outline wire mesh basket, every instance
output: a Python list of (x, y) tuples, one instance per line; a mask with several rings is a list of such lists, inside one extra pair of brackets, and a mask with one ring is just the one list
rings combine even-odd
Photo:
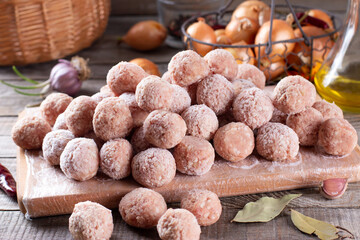
[[(300, 22), (295, 13), (306, 12), (312, 8), (296, 5), (291, 5), (289, 0), (285, 0), (286, 4), (275, 4), (273, 0), (271, 2), (270, 30), (268, 42), (259, 44), (250, 44), (242, 43), (238, 45), (214, 44), (201, 41), (190, 36), (185, 30), (200, 17), (204, 18), (210, 25), (218, 27), (225, 26), (229, 21), (229, 16), (233, 12), (228, 9), (233, 0), (230, 0), (224, 7), (215, 12), (207, 12), (190, 18), (182, 24), (181, 30), (184, 37), (184, 43), (186, 48), (196, 50), (193, 43), (203, 44), (212, 47), (210, 49), (223, 48), (231, 52), (235, 57), (238, 63), (247, 63), (255, 65), (264, 72), (268, 82), (275, 81), (285, 75), (291, 75), (300, 74), (312, 81), (315, 72), (320, 68), (321, 64), (329, 53), (338, 35), (339, 30), (341, 27), (341, 19), (333, 14), (325, 10), (321, 10), (330, 16), (333, 23), (333, 28), (329, 31), (317, 36), (309, 36), (304, 32)], [(273, 19), (280, 19), (284, 20), (291, 15), (301, 34), (299, 37), (281, 41), (272, 41), (271, 38)], [(273, 48), (281, 45), (286, 48), (283, 54), (271, 54)], [(294, 49), (290, 52), (286, 47), (293, 42), (295, 45)], [(265, 54), (260, 53), (265, 49)]]

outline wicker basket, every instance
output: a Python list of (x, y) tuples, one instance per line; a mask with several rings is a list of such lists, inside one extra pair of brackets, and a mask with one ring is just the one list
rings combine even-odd
[(60, 58), (78, 51), (91, 45), (95, 39), (101, 36), (104, 31), (107, 24), (110, 8), (110, 0), (0, 0), (0, 65), (21, 65), (42, 62)]

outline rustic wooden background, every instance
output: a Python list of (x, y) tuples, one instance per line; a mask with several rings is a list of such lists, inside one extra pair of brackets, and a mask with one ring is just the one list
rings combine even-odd
[[(342, 198), (335, 200), (326, 200), (320, 196), (317, 189), (305, 189), (261, 194), (222, 198), (223, 213), (219, 222), (210, 227), (202, 228), (201, 239), (317, 239), (303, 234), (296, 229), (291, 222), (288, 209), (293, 208), (309, 216), (345, 227), (351, 231), (360, 239), (360, 183), (349, 184), (348, 190)], [(156, 0), (112, 0), (112, 14), (106, 32), (102, 38), (95, 42), (93, 46), (80, 52), (80, 56), (90, 59), (90, 66), (93, 72), (91, 79), (85, 82), (80, 94), (92, 94), (98, 91), (105, 83), (105, 77), (108, 70), (111, 66), (122, 60), (128, 60), (138, 57), (144, 57), (156, 62), (162, 72), (166, 71), (167, 63), (177, 50), (162, 46), (159, 50), (143, 53), (134, 51), (123, 45), (116, 46), (116, 38), (124, 34), (132, 24), (145, 19), (156, 19)], [(27, 220), (20, 211), (15, 201), (0, 192), (0, 239), (72, 239), (68, 229), (68, 215)], [(11, 138), (11, 129), (17, 118), (17, 114), (23, 109), (25, 105), (39, 102), (38, 99), (19, 95), (7, 87), (0, 85), (0, 163), (8, 167), (15, 176), (16, 165), (16, 147)], [(235, 215), (247, 202), (256, 200), (263, 196), (279, 197), (288, 193), (303, 193), (302, 197), (291, 202), (288, 208), (278, 217), (272, 221), (267, 223), (239, 224), (229, 222)], [(130, 227), (123, 222), (116, 208), (113, 212), (115, 225), (113, 239), (158, 239), (156, 229), (141, 230)], [(346, 9), (346, 1), (296, 0), (292, 4), (306, 5), (319, 8), (324, 8), (343, 16)], [(46, 80), (55, 61), (47, 63), (31, 65), (19, 68), (25, 75), (36, 80), (42, 81)], [(10, 67), (0, 67), (0, 78), (15, 84), (23, 83), (13, 73)], [(350, 121), (360, 134), (360, 114), (345, 113), (345, 117)], [(178, 207), (177, 203), (170, 206)], [(279, 3), (284, 1), (275, 1)]]

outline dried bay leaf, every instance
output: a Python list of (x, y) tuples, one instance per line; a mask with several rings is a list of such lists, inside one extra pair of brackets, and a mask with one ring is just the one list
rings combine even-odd
[(321, 221), (304, 215), (292, 209), (291, 210), (291, 219), (295, 226), (301, 231), (308, 234), (316, 234), (320, 239), (325, 240), (337, 239), (339, 237), (337, 234), (337, 228), (331, 224), (326, 222)]
[(250, 202), (245, 205), (243, 209), (239, 211), (235, 217), (231, 222), (238, 222), (242, 223), (251, 222), (267, 222), (278, 216), (290, 201), (301, 196), (301, 194), (288, 194), (279, 199), (277, 199), (270, 197), (263, 197), (255, 202)]

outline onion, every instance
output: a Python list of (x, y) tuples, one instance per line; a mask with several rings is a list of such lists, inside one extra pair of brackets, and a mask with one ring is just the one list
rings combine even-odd
[(144, 58), (136, 58), (129, 61), (132, 63), (134, 63), (141, 67), (147, 73), (151, 75), (161, 76), (161, 75), (158, 68), (156, 64), (149, 60)]
[(225, 35), (229, 37), (232, 42), (235, 42), (244, 41), (249, 44), (253, 44), (255, 36), (259, 28), (259, 24), (254, 20), (251, 18), (246, 17), (242, 17), (240, 18), (235, 18), (231, 20), (228, 24), (225, 29)]
[(167, 35), (166, 28), (158, 22), (151, 20), (143, 21), (139, 22), (132, 26), (125, 36), (119, 39), (119, 40), (124, 42), (131, 47), (137, 50), (144, 51), (151, 50), (156, 48), (160, 46), (164, 41)]
[(225, 35), (225, 29), (218, 29), (214, 31), (216, 37), (218, 37), (222, 35)]
[[(266, 61), (277, 62), (285, 58), (287, 54), (293, 50), (295, 46), (295, 43), (272, 43), (272, 50), (268, 56), (265, 52), (266, 46), (260, 47), (260, 54), (261, 62)], [(279, 41), (294, 39), (295, 37), (293, 29), (283, 20), (275, 19), (273, 20), (272, 39), (271, 37), (272, 42)], [(267, 43), (269, 39), (270, 25), (270, 20), (261, 26), (255, 38), (255, 44), (263, 44)], [(259, 49), (257, 46), (254, 50), (257, 57), (259, 57)]]
[[(198, 18), (198, 22), (196, 22), (192, 24), (188, 27), (186, 32), (193, 38), (207, 43), (214, 44), (216, 43), (216, 36), (214, 31), (209, 25), (205, 23), (205, 19), (203, 18)], [(202, 56), (206, 55), (207, 53), (213, 49), (213, 46), (203, 44), (192, 41), (192, 45), (194, 50)], [(188, 48), (190, 47), (189, 44), (191, 43), (188, 43)], [(184, 40), (186, 43), (186, 38)]]
[(257, 22), (260, 27), (263, 23), (264, 23), (270, 20), (271, 9), (270, 8), (267, 4), (261, 1), (251, 0), (243, 2), (239, 5), (233, 13), (232, 15), (232, 19), (240, 18), (244, 17), (246, 18), (250, 18)]
[[(246, 63), (254, 65), (255, 63), (255, 57), (253, 52), (251, 48), (249, 47), (244, 47), (242, 48), (223, 48), (226, 50), (230, 52), (234, 57), (235, 58), (237, 63), (239, 64)], [(246, 42), (242, 41), (238, 42), (231, 45), (247, 46)]]
[(268, 62), (271, 64), (264, 64), (266, 65), (261, 64), (260, 66), (260, 70), (263, 71), (266, 77), (266, 80), (269, 81), (273, 80), (279, 76), (283, 73), (284, 73), (287, 68), (286, 64), (284, 60), (281, 60), (277, 62)]
[(324, 12), (324, 11), (317, 9), (313, 9), (309, 10), (307, 14), (312, 17), (317, 18), (327, 23), (330, 28), (331, 29), (332, 29), (333, 31), (334, 27), (333, 23), (329, 15)]

